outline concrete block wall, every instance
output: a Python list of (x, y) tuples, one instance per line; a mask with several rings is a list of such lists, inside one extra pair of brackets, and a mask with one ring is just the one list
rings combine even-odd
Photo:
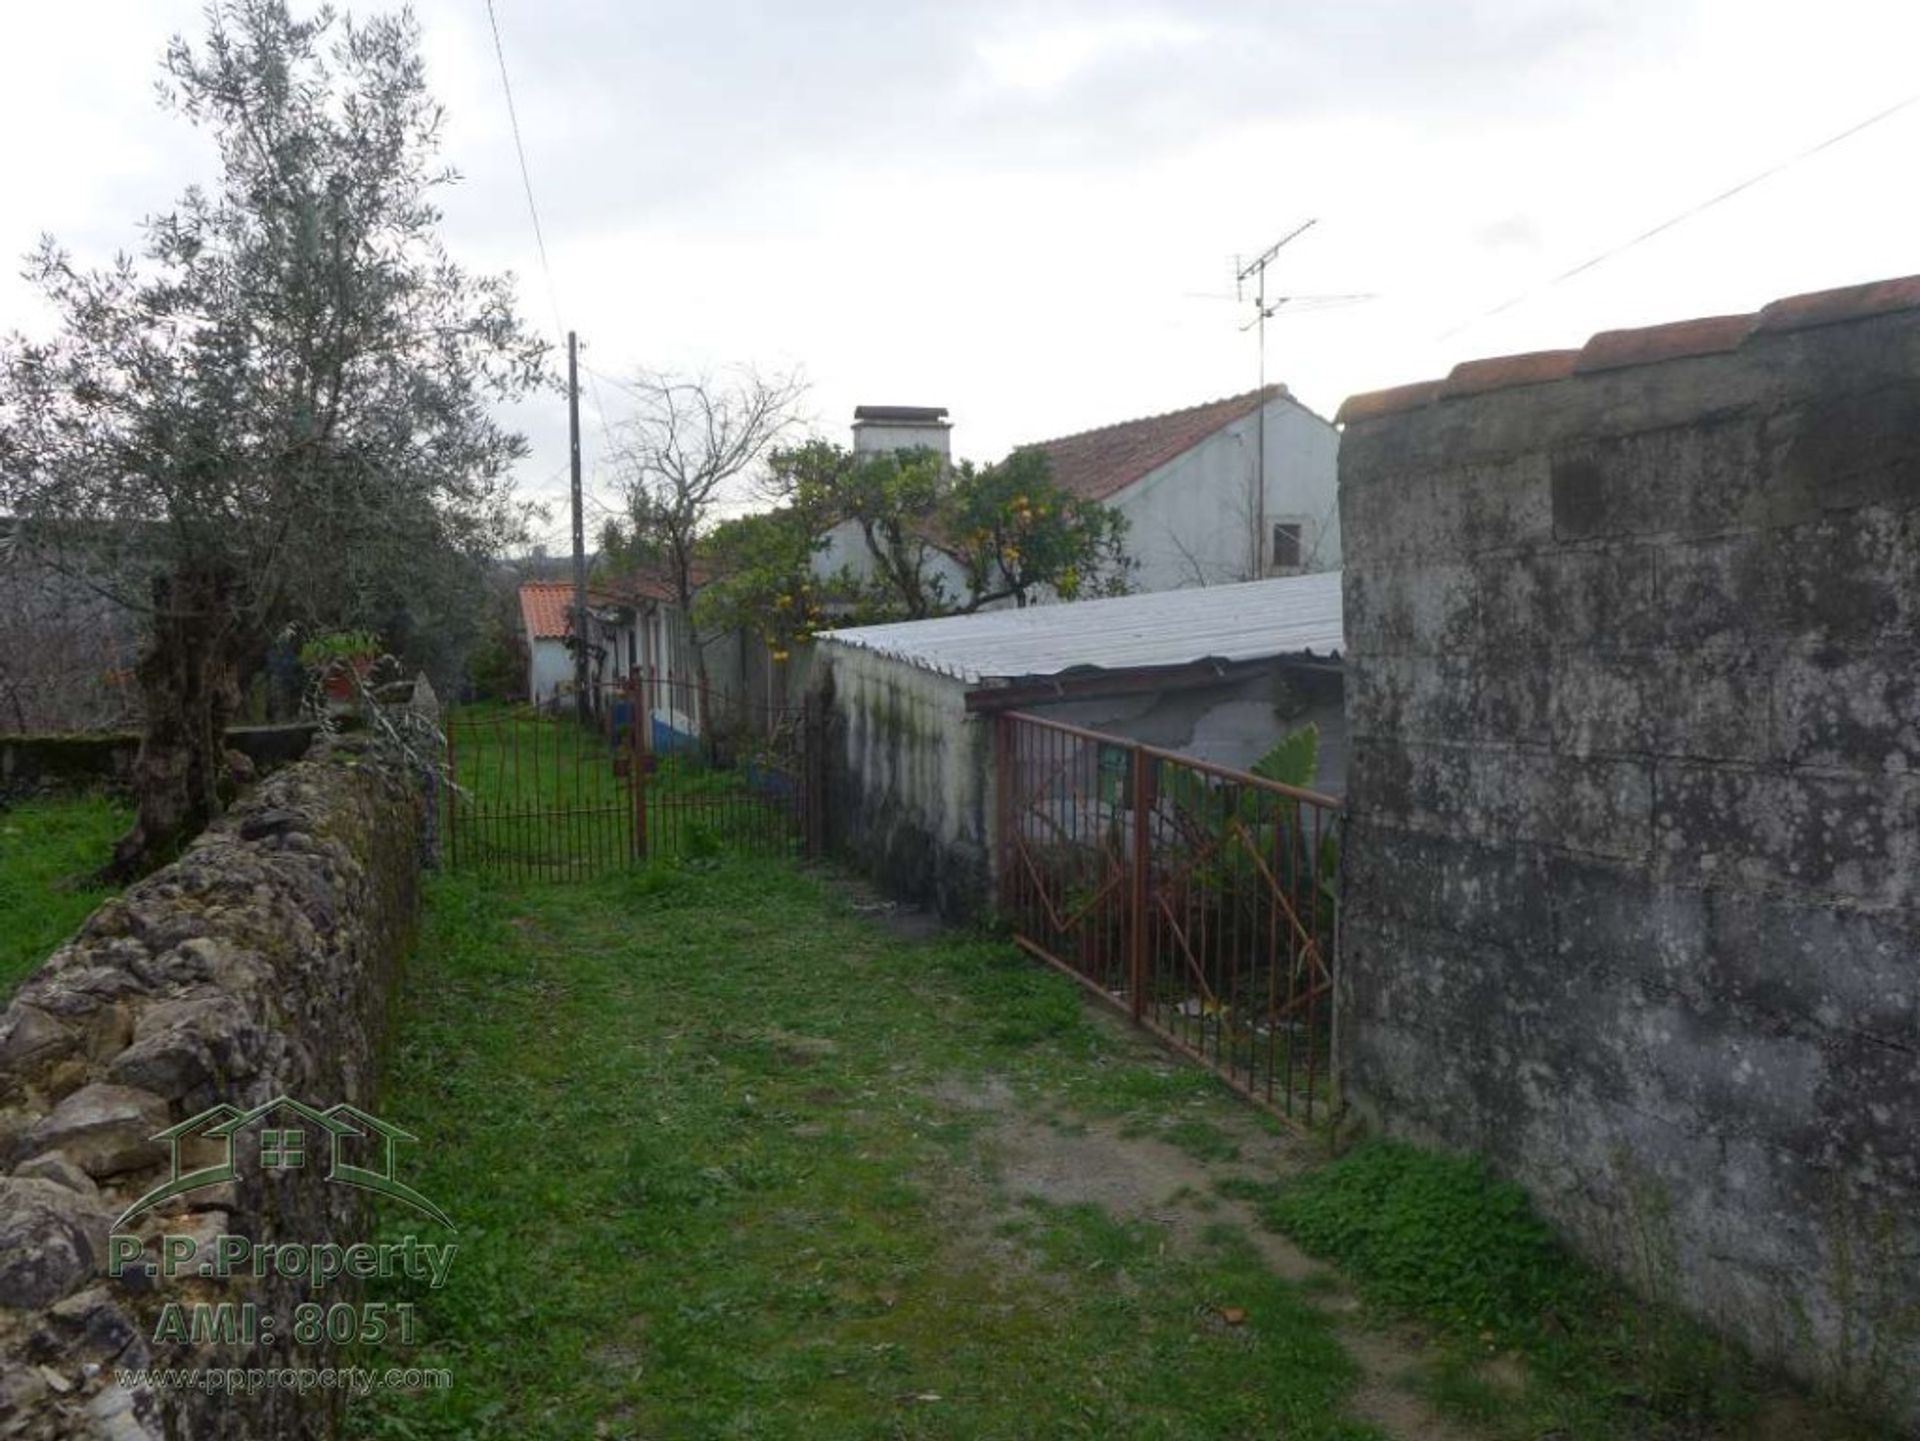
[(932, 906), (950, 920), (968, 920), (983, 914), (992, 899), (992, 738), (990, 717), (967, 714), (966, 683), (827, 638), (816, 643), (811, 683), (822, 699), (826, 723), (826, 842), (830, 850), (848, 857), (891, 894)]
[(1792, 299), (1750, 315), (1597, 336), (1583, 349), (1468, 363), (1443, 381), (1353, 398), (1341, 412), (1350, 816), (1338, 1045), (1345, 1095), (1384, 1131), (1483, 1154), (1525, 1185), (1569, 1239), (1643, 1289), (1684, 1306), (1776, 1360), (1915, 1420), (1920, 1413), (1920, 966), (1920, 278)]

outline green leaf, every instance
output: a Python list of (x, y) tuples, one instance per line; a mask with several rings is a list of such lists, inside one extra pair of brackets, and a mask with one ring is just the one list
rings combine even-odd
[(1310, 788), (1317, 776), (1318, 748), (1319, 738), (1317, 724), (1311, 722), (1285, 737), (1253, 764), (1250, 771), (1261, 778), (1302, 789)]

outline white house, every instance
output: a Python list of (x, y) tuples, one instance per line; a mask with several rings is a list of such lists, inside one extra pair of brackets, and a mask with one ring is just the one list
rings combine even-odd
[[(1136, 592), (1153, 592), (1339, 569), (1341, 557), (1337, 501), (1338, 432), (1332, 424), (1297, 402), (1283, 384), (1152, 417), (1133, 420), (1027, 446), (1047, 454), (1053, 479), (1068, 491), (1118, 510), (1129, 520), (1124, 546), (1137, 565), (1128, 580)], [(860, 406), (855, 411), (852, 446), (856, 454), (921, 447), (950, 455), (951, 424), (943, 407)], [(815, 573), (826, 578), (845, 568), (864, 578), (872, 560), (857, 524), (848, 520), (830, 530), (815, 560)], [(955, 598), (966, 594), (964, 571), (936, 548), (928, 564)]]
[(1028, 446), (1047, 453), (1055, 482), (1083, 498), (1099, 501), (1128, 517), (1126, 549), (1138, 564), (1130, 579), (1134, 591), (1152, 592), (1338, 569), (1341, 562), (1337, 496), (1338, 431), (1330, 423), (1296, 401), (1284, 385), (1273, 386), (1173, 412), (1115, 424)]
[[(653, 717), (656, 734), (662, 724), (684, 734), (697, 734), (692, 697), (697, 678), (691, 622), (675, 601), (665, 577), (638, 572), (613, 583), (588, 588), (590, 682), (597, 692), (621, 684), (637, 671), (657, 681)], [(519, 600), (528, 657), (527, 697), (538, 706), (554, 706), (573, 696), (576, 684), (572, 637), (573, 584), (559, 581), (528, 581), (519, 586)]]

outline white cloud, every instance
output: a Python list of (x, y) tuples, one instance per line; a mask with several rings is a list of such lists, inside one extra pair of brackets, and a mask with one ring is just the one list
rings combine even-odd
[(1138, 15), (1108, 18), (1075, 24), (1007, 27), (993, 37), (977, 41), (973, 50), (987, 78), (995, 86), (1041, 95), (1056, 93), (1108, 61), (1197, 44), (1209, 34), (1205, 27), (1164, 16)]

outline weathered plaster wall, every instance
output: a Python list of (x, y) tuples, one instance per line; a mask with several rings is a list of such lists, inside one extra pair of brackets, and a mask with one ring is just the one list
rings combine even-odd
[(990, 720), (966, 715), (964, 683), (833, 642), (829, 635), (815, 644), (814, 680), (826, 702), (827, 845), (850, 858), (889, 892), (933, 905), (948, 918), (963, 919), (978, 914), (990, 900), (992, 828)]
[(1340, 465), (1352, 764), (1339, 1018), (1344, 1093), (1387, 1130), (1482, 1152), (1526, 1185), (1569, 1236), (1643, 1288), (1680, 1303), (1788, 1365), (1855, 1388), (1914, 1418), (1920, 1363), (1920, 646), (1920, 309), (1920, 283), (1898, 283), (1780, 303), (1757, 316), (1596, 337), (1584, 350), (1463, 365), (1448, 382), (1351, 400)]
[[(331, 1436), (342, 1392), (269, 1390), (255, 1396), (122, 1389), (113, 1370), (151, 1366), (291, 1367), (333, 1364), (310, 1348), (229, 1344), (177, 1345), (150, 1341), (162, 1301), (254, 1301), (289, 1325), (294, 1304), (314, 1298), (303, 1280), (149, 1280), (136, 1272), (111, 1280), (106, 1245), (112, 1219), (169, 1174), (155, 1133), (221, 1102), (244, 1109), (284, 1094), (322, 1108), (344, 1100), (371, 1109), (393, 970), (409, 939), (416, 905), (422, 803), (416, 786), (346, 741), (266, 779), (172, 864), (105, 905), (23, 985), (0, 1019), (0, 1282), (0, 1434), (10, 1437), (136, 1440)], [(156, 1255), (159, 1235), (244, 1235), (257, 1241), (346, 1244), (368, 1238), (363, 1192), (321, 1180), (327, 1137), (306, 1135), (311, 1169), (277, 1174), (243, 1164), (235, 1181), (175, 1198), (129, 1226)], [(336, 1281), (320, 1300), (354, 1299), (354, 1286)]]
[(1265, 667), (1204, 686), (1156, 687), (1131, 694), (1022, 705), (1025, 711), (1245, 771), (1289, 734), (1311, 723), (1319, 729), (1319, 752), (1315, 787), (1337, 797), (1345, 788), (1347, 745), (1341, 675), (1337, 667), (1321, 661), (1299, 666), (1276, 660)]
[(1342, 552), (1336, 493), (1337, 432), (1326, 421), (1286, 397), (1267, 402), (1265, 431), (1266, 533), (1262, 537), (1262, 569), (1256, 571), (1251, 540), (1259, 508), (1254, 504), (1261, 427), (1257, 413), (1239, 419), (1107, 501), (1129, 519), (1125, 547), (1137, 565), (1127, 578), (1134, 591), (1149, 592), (1246, 580), (1268, 573), (1270, 526), (1280, 521), (1301, 524), (1307, 571), (1339, 569)]

